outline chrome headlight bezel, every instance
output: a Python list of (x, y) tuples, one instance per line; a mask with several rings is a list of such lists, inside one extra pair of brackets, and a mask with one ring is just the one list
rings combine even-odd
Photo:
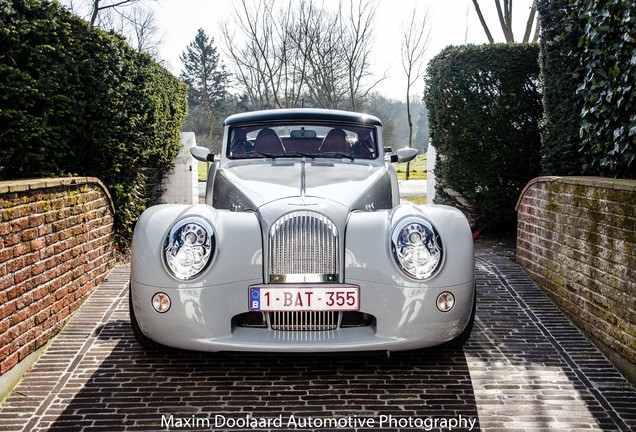
[(172, 276), (181, 281), (188, 281), (194, 279), (202, 273), (211, 263), (216, 250), (216, 234), (211, 224), (203, 218), (195, 216), (190, 216), (176, 222), (165, 237), (163, 244), (162, 255), (165, 267)]
[(412, 216), (401, 220), (394, 226), (391, 237), (391, 252), (398, 267), (406, 275), (417, 280), (425, 280), (430, 279), (436, 275), (442, 267), (444, 259), (444, 252), (442, 240), (435, 226), (428, 220), (422, 217)]

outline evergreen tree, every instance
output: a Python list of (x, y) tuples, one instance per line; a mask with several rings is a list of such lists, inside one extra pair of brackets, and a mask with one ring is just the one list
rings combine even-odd
[[(200, 129), (194, 131), (198, 135), (206, 134), (209, 141), (207, 144), (211, 146), (215, 132), (214, 128), (216, 116), (223, 110), (224, 103), (227, 97), (227, 90), (228, 74), (216, 48), (213, 39), (207, 36), (203, 29), (199, 29), (193, 41), (187, 47), (180, 57), (183, 64), (181, 78), (188, 86), (189, 117), (204, 115), (207, 126), (205, 131)], [(185, 122), (191, 125), (201, 123), (199, 119), (190, 118)]]

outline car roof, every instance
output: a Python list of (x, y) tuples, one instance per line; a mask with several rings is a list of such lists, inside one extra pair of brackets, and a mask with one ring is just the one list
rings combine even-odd
[(224, 123), (225, 126), (231, 125), (244, 124), (264, 123), (290, 120), (293, 121), (321, 121), (365, 125), (382, 126), (382, 122), (376, 117), (368, 114), (337, 110), (306, 108), (294, 108), (290, 109), (278, 109), (247, 112), (233, 115), (227, 118)]

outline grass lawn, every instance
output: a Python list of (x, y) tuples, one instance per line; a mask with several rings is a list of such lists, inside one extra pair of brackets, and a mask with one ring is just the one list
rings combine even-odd
[(198, 163), (198, 180), (201, 181), (206, 181), (207, 179), (208, 172), (209, 168), (208, 166), (209, 164), (205, 162), (197, 161)]
[(405, 201), (407, 201), (413, 204), (420, 205), (428, 204), (427, 203), (427, 198), (425, 197), (421, 197), (417, 196), (419, 197), (409, 197), (405, 198)]
[[(427, 153), (423, 154), (419, 154), (410, 164), (410, 173), (409, 180), (427, 180)], [(396, 169), (398, 178), (400, 180), (405, 180), (406, 170), (407, 163), (400, 163), (402, 164), (395, 163), (394, 165)]]

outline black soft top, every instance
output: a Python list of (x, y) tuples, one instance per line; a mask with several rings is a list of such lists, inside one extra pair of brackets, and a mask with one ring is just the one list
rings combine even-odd
[(312, 121), (355, 124), (364, 125), (382, 126), (382, 122), (376, 117), (371, 115), (346, 111), (308, 108), (294, 108), (292, 109), (278, 109), (247, 112), (233, 115), (227, 118), (224, 123), (225, 126), (232, 125), (262, 123), (285, 121)]

